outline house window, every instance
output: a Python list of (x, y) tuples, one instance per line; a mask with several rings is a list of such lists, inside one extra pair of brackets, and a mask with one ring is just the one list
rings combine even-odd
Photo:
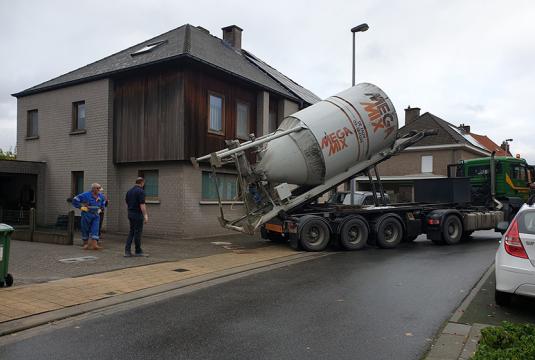
[(433, 171), (433, 156), (431, 155), (427, 155), (425, 156), (421, 156), (421, 172), (424, 173), (432, 173)]
[[(219, 190), (219, 194), (222, 201), (235, 201), (237, 197), (237, 176), (233, 174), (228, 174), (219, 173), (217, 176), (217, 181)], [(202, 173), (202, 200), (207, 201), (217, 201), (218, 199), (215, 183), (215, 179), (213, 179), (212, 173), (204, 171)]]
[(161, 41), (160, 41), (148, 44), (134, 52), (135, 53), (131, 53), (131, 56), (134, 56), (152, 51), (155, 48), (163, 44), (167, 43), (167, 40), (163, 40)]
[(86, 126), (86, 123), (85, 118), (86, 120), (85, 111), (85, 102), (83, 101), (79, 101), (81, 102), (77, 102), (73, 103), (73, 115), (72, 130), (74, 131), (81, 130), (85, 130)]
[(250, 123), (249, 118), (249, 105), (245, 103), (239, 102), (237, 104), (237, 137), (241, 139), (248, 139), (250, 131), (249, 126)]
[(84, 192), (84, 172), (82, 171), (73, 171), (71, 176), (72, 180), (71, 185), (71, 194), (73, 197), (83, 192)]
[(146, 198), (153, 199), (158, 198), (159, 194), (158, 183), (158, 170), (141, 170), (137, 175), (143, 177), (145, 182), (144, 186), (145, 194)]
[(225, 99), (221, 96), (213, 94), (209, 94), (209, 131), (219, 134), (223, 134), (223, 99)]
[(37, 137), (38, 135), (38, 110), (29, 110), (27, 116), (27, 137)]

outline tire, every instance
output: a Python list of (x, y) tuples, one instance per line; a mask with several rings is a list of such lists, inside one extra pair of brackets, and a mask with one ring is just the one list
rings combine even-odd
[(448, 215), (445, 220), (442, 227), (442, 238), (445, 244), (449, 245), (453, 245), (459, 243), (463, 234), (463, 230), (462, 223), (458, 216), (452, 215)]
[(363, 219), (359, 217), (353, 217), (346, 221), (345, 221), (340, 230), (339, 237), (340, 235), (340, 244), (344, 249), (349, 250), (359, 250), (363, 248), (366, 244), (368, 239), (369, 232), (367, 222)]
[(315, 216), (310, 216), (308, 219), (304, 220), (299, 233), (299, 242), (301, 246), (304, 250), (312, 252), (323, 251), (328, 245), (330, 241), (330, 230), (328, 225), (322, 218)]
[(400, 221), (396, 217), (392, 216), (388, 216), (378, 220), (379, 221), (376, 226), (376, 243), (380, 248), (387, 249), (395, 248), (402, 241), (404, 234), (403, 227)]
[(510, 305), (513, 295), (512, 293), (503, 292), (501, 291), (495, 290), (495, 301), (497, 305), (505, 307)]
[(11, 287), (13, 285), (14, 281), (13, 277), (9, 272), (5, 277), (5, 283), (6, 287)]

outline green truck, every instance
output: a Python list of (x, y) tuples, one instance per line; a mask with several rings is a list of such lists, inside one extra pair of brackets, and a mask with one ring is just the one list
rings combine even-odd
[(469, 178), (472, 189), (471, 195), (473, 205), (502, 208), (506, 219), (514, 215), (519, 208), (527, 201), (534, 191), (532, 185), (535, 180), (534, 167), (527, 164), (526, 160), (521, 158), (507, 157), (496, 157), (492, 156), (461, 161), (457, 164), (449, 165), (449, 177), (465, 177)]

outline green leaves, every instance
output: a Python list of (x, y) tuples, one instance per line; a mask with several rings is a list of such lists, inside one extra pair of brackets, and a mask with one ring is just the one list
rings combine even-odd
[(16, 153), (11, 150), (5, 150), (5, 151), (0, 148), (0, 160), (15, 160), (16, 158)]
[(478, 348), (471, 360), (514, 360), (535, 359), (535, 326), (528, 324), (515, 324), (507, 322), (503, 322), (502, 326), (496, 327), (490, 327), (486, 328), (481, 331), (482, 335)]

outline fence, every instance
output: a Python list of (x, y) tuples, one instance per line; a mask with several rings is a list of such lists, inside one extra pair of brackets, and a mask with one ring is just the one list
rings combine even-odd
[(16, 210), (6, 209), (0, 208), (0, 223), (5, 223), (16, 226), (25, 225), (30, 226), (30, 210), (26, 210), (22, 209)]

